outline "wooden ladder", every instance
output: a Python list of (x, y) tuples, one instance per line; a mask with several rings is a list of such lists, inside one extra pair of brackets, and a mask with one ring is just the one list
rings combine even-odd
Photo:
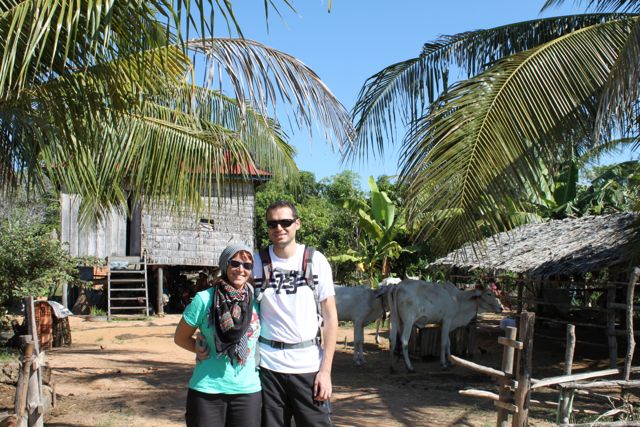
[(149, 316), (149, 304), (147, 282), (147, 274), (146, 261), (144, 256), (110, 256), (107, 261), (109, 266), (107, 280), (107, 284), (108, 320), (117, 317), (129, 318), (143, 316)]

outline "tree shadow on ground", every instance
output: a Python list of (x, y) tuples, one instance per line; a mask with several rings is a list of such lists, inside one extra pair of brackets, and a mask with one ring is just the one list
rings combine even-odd
[[(99, 349), (68, 349), (68, 354), (90, 356), (94, 362), (92, 366), (67, 366), (54, 368), (54, 377), (63, 380), (66, 375), (72, 376), (74, 384), (83, 385), (88, 391), (86, 396), (71, 395), (58, 397), (59, 401), (57, 406), (65, 411), (82, 410), (97, 413), (103, 412), (107, 418), (111, 417), (125, 421), (134, 416), (169, 421), (177, 424), (184, 422), (184, 404), (186, 400), (187, 384), (193, 369), (193, 365), (177, 362), (156, 360), (144, 357), (145, 352), (111, 348), (106, 351)], [(101, 380), (132, 383), (131, 389), (124, 392), (112, 392)], [(46, 425), (55, 425), (56, 409), (53, 410), (51, 423)]]
[[(455, 366), (443, 371), (437, 358), (413, 359), (416, 373), (407, 373), (402, 362), (397, 363), (397, 373), (390, 373), (390, 358), (387, 339), (383, 339), (380, 347), (373, 343), (374, 330), (365, 330), (365, 355), (367, 362), (363, 367), (354, 367), (352, 360), (352, 344), (345, 348), (343, 339), (339, 341), (333, 369), (334, 393), (335, 398), (333, 420), (339, 425), (358, 426), (373, 425), (377, 420), (393, 419), (395, 425), (484, 425), (497, 419), (496, 409), (491, 401), (459, 395), (458, 390), (473, 388), (497, 393), (498, 387), (492, 379), (461, 367)], [(474, 356), (464, 358), (500, 370), (503, 347), (496, 342), (500, 331), (492, 323), (479, 329), (476, 344), (482, 347), (482, 353), (476, 350)], [(556, 344), (551, 346), (534, 342), (534, 378), (540, 378), (562, 374), (562, 363), (564, 359), (564, 349)], [(553, 425), (554, 415), (544, 409), (530, 408), (530, 419), (537, 425)], [(535, 390), (535, 398), (540, 400), (557, 401), (559, 395), (554, 390)]]

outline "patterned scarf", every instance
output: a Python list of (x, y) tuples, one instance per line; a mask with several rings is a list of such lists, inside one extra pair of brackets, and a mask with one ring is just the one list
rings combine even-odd
[(211, 308), (210, 318), (213, 324), (214, 332), (215, 347), (218, 357), (226, 354), (231, 361), (244, 365), (249, 355), (248, 345), (250, 330), (250, 324), (253, 313), (252, 294), (249, 284), (237, 289), (223, 281), (215, 287), (214, 296), (214, 303)]

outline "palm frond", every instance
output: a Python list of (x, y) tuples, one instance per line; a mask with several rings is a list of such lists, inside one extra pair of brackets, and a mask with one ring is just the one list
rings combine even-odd
[[(366, 160), (369, 152), (383, 154), (384, 150), (384, 142), (389, 140), (393, 141), (398, 114), (405, 125), (411, 117), (417, 117), (419, 113), (416, 109), (416, 100), (423, 100), (422, 94), (425, 68), (421, 56), (394, 64), (368, 78), (361, 90), (352, 111), (352, 116), (356, 124), (355, 131), (358, 136), (357, 144), (348, 145), (344, 153), (345, 158), (353, 159), (359, 155)], [(439, 83), (440, 79), (436, 77), (435, 84)], [(418, 110), (423, 111), (422, 104)]]
[(635, 19), (629, 18), (590, 26), (559, 37), (536, 48), (506, 58), (475, 78), (457, 84), (439, 100), (429, 115), (419, 121), (403, 147), (409, 155), (403, 164), (401, 175), (408, 190), (408, 199), (413, 201), (409, 207), (409, 220), (415, 223), (426, 211), (447, 212), (435, 225), (420, 224), (424, 232), (431, 226), (443, 234), (452, 249), (463, 242), (480, 240), (484, 233), (493, 233), (512, 226), (504, 214), (507, 203), (522, 205), (522, 190), (533, 186), (540, 173), (540, 159), (547, 164), (554, 161), (555, 153), (569, 142), (556, 138), (568, 119), (573, 120), (584, 106), (594, 101), (594, 96), (604, 85), (615, 62), (629, 35)]
[[(258, 110), (261, 114), (266, 115), (282, 101), (292, 106), (294, 110), (293, 121), (299, 127), (307, 128), (311, 133), (315, 122), (319, 124), (327, 141), (342, 150), (344, 144), (350, 144), (354, 136), (353, 126), (347, 111), (315, 73), (298, 59), (254, 41), (241, 39), (216, 38), (190, 41), (188, 45), (189, 49), (196, 52), (204, 53), (207, 57), (208, 76), (212, 79), (221, 72), (228, 78), (227, 83), (231, 85), (234, 98), (243, 103), (250, 99), (252, 107)], [(215, 83), (210, 81), (208, 85)]]
[[(195, 31), (197, 37), (212, 37), (214, 33), (213, 25), (217, 16), (222, 15), (223, 21), (242, 34), (231, 2), (216, 0), (177, 1), (171, 2), (164, 0), (139, 1), (73, 0), (7, 0), (0, 3), (0, 40), (4, 40), (0, 56), (0, 98), (11, 92), (20, 91), (32, 84), (39, 83), (53, 77), (75, 72), (84, 68), (122, 56), (134, 55), (148, 49), (178, 43), (186, 39)], [(268, 6), (277, 10), (276, 2), (270, 1)], [(285, 7), (291, 7), (289, 0), (283, 0)]]
[[(134, 2), (76, 1), (25, 0), (14, 3), (0, 14), (0, 36), (4, 41), (0, 63), (0, 98), (10, 93), (20, 92), (30, 85), (41, 83), (51, 78), (75, 72), (121, 55), (142, 52), (150, 46), (155, 47), (159, 43), (154, 40), (160, 33), (155, 17), (156, 10), (144, 2)], [(164, 36), (165, 44), (172, 42)]]
[(581, 155), (579, 159), (580, 165), (584, 165), (590, 163), (596, 163), (605, 155), (622, 152), (623, 148), (628, 147), (633, 150), (638, 148), (638, 136), (621, 138), (605, 140), (594, 145)]
[[(633, 0), (574, 0), (573, 3), (583, 3), (588, 10), (594, 10), (600, 12), (634, 13), (640, 13), (640, 2)], [(543, 6), (542, 11), (544, 11), (552, 7), (560, 5), (566, 2), (566, 0), (547, 0)]]
[(413, 122), (425, 113), (425, 108), (446, 90), (451, 69), (469, 77), (483, 71), (502, 58), (539, 46), (565, 34), (600, 23), (623, 18), (620, 14), (586, 14), (541, 19), (516, 23), (498, 27), (461, 33), (453, 36), (444, 36), (434, 42), (426, 43), (421, 54), (417, 57), (389, 66), (367, 79), (360, 92), (352, 113), (357, 132), (357, 138), (352, 150), (346, 152), (347, 158), (366, 157), (371, 150), (374, 155), (382, 155), (385, 145), (393, 144), (398, 130), (398, 118), (402, 125)]
[[(199, 207), (201, 195), (222, 183), (233, 168), (234, 173), (247, 176), (257, 167), (266, 168), (275, 174), (290, 175), (298, 172), (292, 159), (295, 151), (286, 141), (286, 136), (276, 122), (247, 107), (243, 112), (236, 101), (216, 92), (186, 84), (176, 85), (177, 77), (184, 75), (187, 65), (180, 49), (171, 46), (147, 52), (146, 64), (163, 63), (141, 69), (149, 74), (142, 75), (123, 58), (47, 82), (17, 96), (0, 102), (0, 122), (5, 133), (0, 144), (6, 157), (0, 166), (4, 183), (16, 178), (15, 173), (24, 172), (30, 176), (39, 177), (46, 171), (56, 185), (83, 196), (85, 213), (98, 216), (112, 208), (122, 209), (128, 196), (158, 198), (170, 195), (173, 200)], [(31, 167), (39, 164), (39, 158), (45, 162), (45, 169)], [(156, 86), (150, 84), (154, 79), (163, 83)], [(13, 110), (8, 109), (10, 101), (14, 104)]]
[(601, 137), (608, 140), (615, 134), (628, 134), (629, 129), (636, 132), (639, 128), (637, 120), (638, 114), (638, 101), (640, 97), (640, 88), (637, 84), (640, 80), (640, 17), (634, 21), (628, 38), (611, 72), (608, 80), (604, 87), (600, 102), (595, 131), (595, 139), (600, 141)]
[(250, 150), (237, 132), (155, 103), (146, 103), (141, 110), (127, 117), (121, 112), (96, 122), (103, 123), (99, 130), (103, 141), (101, 145), (76, 144), (70, 148), (67, 140), (60, 144), (48, 144), (41, 154), (53, 182), (67, 191), (82, 194), (85, 214), (98, 217), (112, 208), (121, 209), (127, 205), (127, 199), (140, 200), (142, 196), (151, 200), (170, 199), (175, 206), (184, 203), (197, 209), (202, 207), (201, 196), (218, 192), (223, 182), (234, 174), (248, 176), (251, 170), (256, 168)]
[(290, 176), (298, 172), (293, 159), (296, 150), (287, 143), (287, 137), (276, 120), (262, 115), (250, 107), (243, 113), (236, 100), (229, 98), (218, 92), (200, 87), (192, 87), (185, 84), (177, 90), (176, 96), (170, 96), (169, 107), (187, 113), (195, 114), (204, 123), (212, 123), (236, 132), (251, 154), (258, 167), (266, 169), (275, 176)]

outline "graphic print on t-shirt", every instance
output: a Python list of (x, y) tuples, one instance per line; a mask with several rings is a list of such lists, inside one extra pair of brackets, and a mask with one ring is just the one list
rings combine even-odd
[[(269, 281), (263, 289), (274, 289), (274, 294), (280, 294), (283, 292), (287, 294), (296, 294), (300, 286), (308, 286), (307, 282), (302, 271), (292, 270), (286, 270), (278, 268), (274, 268), (270, 275)], [(313, 274), (313, 284), (310, 286), (313, 290), (318, 283), (318, 276)]]

